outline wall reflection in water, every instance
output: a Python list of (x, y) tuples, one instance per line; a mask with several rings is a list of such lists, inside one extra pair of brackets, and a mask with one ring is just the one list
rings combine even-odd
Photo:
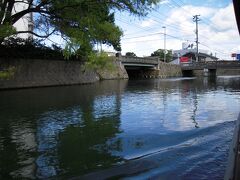
[(0, 177), (5, 179), (13, 177), (37, 178), (44, 178), (62, 174), (66, 175), (70, 175), (86, 173), (93, 169), (108, 167), (113, 164), (121, 161), (121, 158), (111, 154), (111, 150), (121, 151), (121, 144), (119, 140), (109, 143), (108, 140), (114, 137), (119, 133), (121, 95), (128, 81), (109, 81), (91, 85), (81, 86), (63, 87), (19, 90), (15, 91), (2, 91), (1, 94), (0, 137)]

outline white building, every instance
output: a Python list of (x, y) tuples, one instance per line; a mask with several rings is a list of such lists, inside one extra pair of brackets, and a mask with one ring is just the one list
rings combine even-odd
[[(27, 14), (20, 19), (13, 25), (16, 29), (18, 31), (33, 31), (33, 15), (34, 14), (30, 13), (28, 14)], [(28, 0), (23, 1), (25, 2), (21, 2), (15, 3), (12, 14), (16, 14), (16, 13), (24, 10), (28, 8)], [(33, 35), (29, 33), (21, 33), (16, 36), (25, 39), (29, 38), (33, 38)]]

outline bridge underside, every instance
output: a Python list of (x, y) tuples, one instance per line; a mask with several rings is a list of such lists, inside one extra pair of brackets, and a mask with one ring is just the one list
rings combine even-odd
[(127, 63), (122, 64), (124, 65), (125, 69), (153, 69), (157, 66), (150, 64), (139, 64)]
[(199, 69), (195, 70), (182, 70), (182, 73), (184, 77), (188, 77), (199, 76), (216, 76), (216, 74), (217, 70), (215, 69), (204, 69), (200, 70)]
[(127, 72), (130, 79), (133, 78), (146, 78), (151, 77), (154, 72), (156, 71), (155, 66), (151, 65), (145, 65), (141, 66), (137, 65), (130, 64), (132, 65), (124, 65), (125, 68)]

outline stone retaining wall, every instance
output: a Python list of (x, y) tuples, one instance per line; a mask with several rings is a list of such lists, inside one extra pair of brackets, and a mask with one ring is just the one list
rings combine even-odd
[[(0, 59), (0, 89), (20, 88), (33, 87), (53, 86), (64, 85), (84, 84), (88, 83), (92, 83), (100, 80), (100, 77), (98, 73), (92, 70), (85, 70), (82, 63), (78, 61), (67, 61), (47, 60), (11, 59)], [(102, 79), (109, 79), (126, 78), (120, 67), (116, 64), (117, 69), (118, 71), (108, 76), (110, 73), (106, 72), (106, 73)]]

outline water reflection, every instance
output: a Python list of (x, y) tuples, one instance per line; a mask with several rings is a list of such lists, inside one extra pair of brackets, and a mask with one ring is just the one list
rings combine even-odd
[(93, 169), (102, 168), (121, 161), (121, 158), (110, 155), (111, 150), (120, 150), (121, 146), (119, 141), (109, 143), (108, 140), (112, 138), (119, 132), (120, 114), (120, 96), (126, 85), (127, 81), (109, 81), (92, 85), (55, 88), (30, 89), (14, 91), (1, 91), (1, 103), (0, 128), (0, 174), (0, 178), (22, 177), (29, 178), (37, 177), (44, 178), (62, 174), (67, 175), (69, 174), (74, 175), (75, 171), (79, 173), (88, 172)]
[[(90, 85), (4, 91), (0, 91), (0, 179), (23, 178), (38, 178), (43, 179), (53, 177), (67, 178), (90, 173), (100, 170), (110, 168), (114, 165), (121, 167), (125, 173), (132, 170), (126, 167), (129, 159), (132, 164), (128, 167), (135, 167), (135, 158), (152, 157), (159, 160), (153, 163), (158, 172), (167, 172), (168, 167), (178, 164), (180, 160), (187, 163), (186, 168), (191, 166), (190, 160), (198, 157), (208, 158), (206, 152), (211, 152), (213, 147), (225, 149), (217, 156), (226, 158), (227, 148), (231, 138), (231, 132), (240, 107), (240, 77), (220, 77), (199, 79), (193, 78), (178, 78), (158, 80), (106, 81)], [(189, 170), (179, 166), (176, 172), (181, 171), (186, 175)], [(134, 174), (141, 170), (150, 170), (147, 165), (138, 169)], [(172, 159), (162, 167), (161, 163), (167, 162), (167, 158), (171, 155)], [(223, 133), (228, 133), (228, 138), (219, 139), (218, 137), (225, 137)], [(211, 142), (211, 147), (202, 143)], [(181, 156), (177, 155), (177, 151), (182, 152)], [(224, 132), (218, 131), (225, 128)], [(202, 137), (207, 137), (203, 142)], [(115, 175), (111, 173), (105, 174)]]

